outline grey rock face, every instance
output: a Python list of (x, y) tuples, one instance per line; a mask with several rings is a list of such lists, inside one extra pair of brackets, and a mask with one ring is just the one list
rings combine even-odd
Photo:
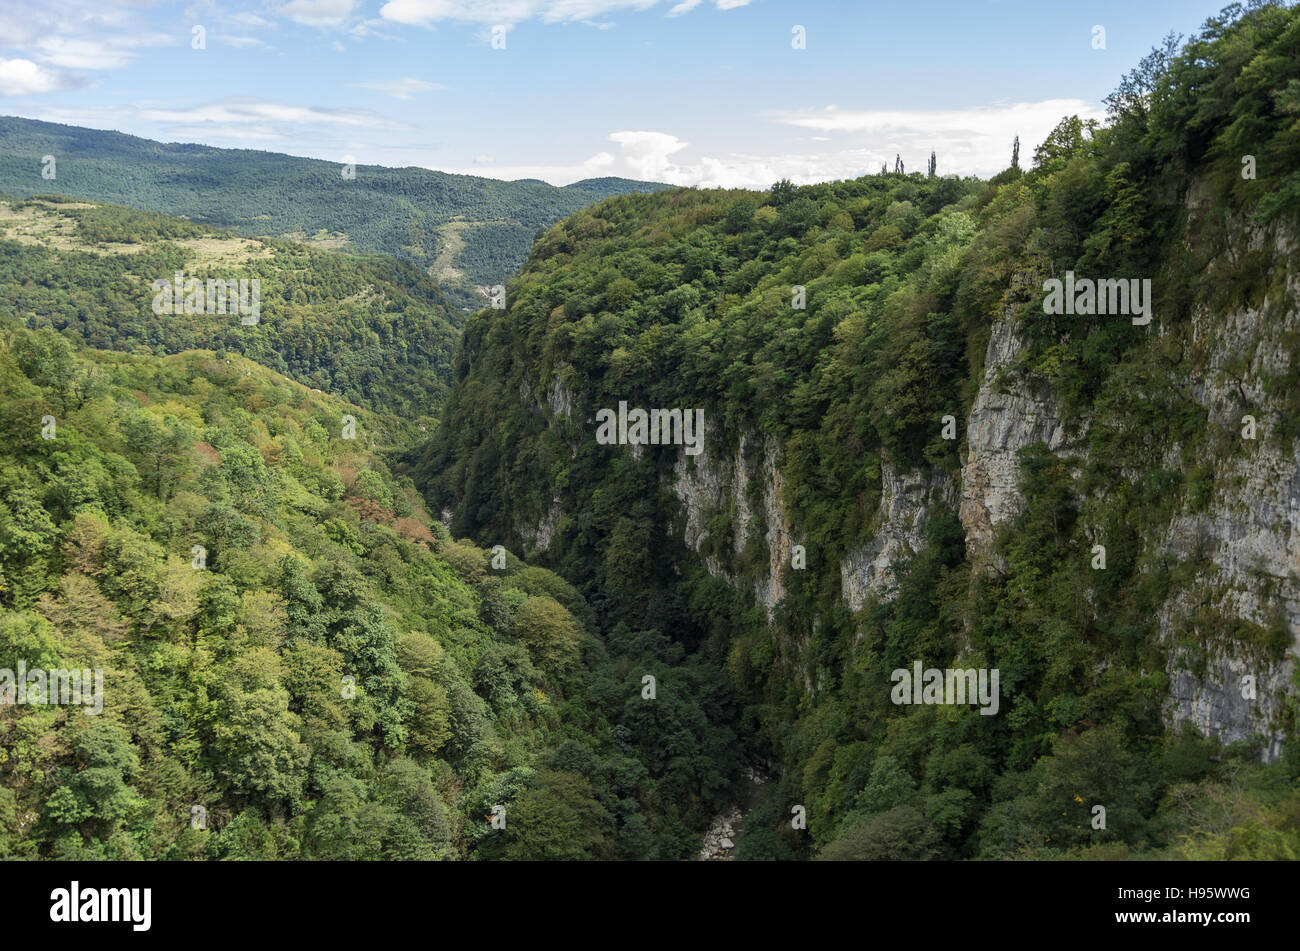
[(925, 524), (937, 503), (955, 505), (957, 491), (952, 479), (940, 472), (900, 471), (885, 461), (882, 465), (882, 490), (879, 527), (870, 544), (849, 552), (841, 564), (842, 593), (853, 611), (860, 610), (872, 596), (888, 599), (896, 593), (895, 565), (917, 553), (923, 546)]
[(988, 560), (997, 525), (1014, 518), (1023, 508), (1019, 490), (1020, 467), (1017, 452), (1042, 441), (1054, 452), (1066, 447), (1066, 433), (1055, 402), (1047, 392), (1036, 392), (1022, 385), (1001, 383), (1004, 372), (1024, 345), (1009, 309), (994, 326), (986, 354), (984, 377), (967, 424), (967, 458), (962, 474), (960, 516), (966, 533), (968, 554), (976, 565)]
[[(1285, 371), (1282, 335), (1300, 326), (1300, 318), (1293, 309), (1279, 322), (1266, 305), (1259, 310), (1233, 314), (1200, 313), (1194, 316), (1193, 339), (1210, 348), (1209, 368), (1203, 378), (1189, 381), (1189, 393), (1206, 410), (1211, 424), (1236, 432), (1248, 410), (1261, 422), (1259, 439), (1235, 446), (1219, 461), (1211, 498), (1201, 510), (1178, 512), (1158, 541), (1162, 550), (1186, 563), (1208, 558), (1208, 565), (1164, 603), (1157, 616), (1160, 635), (1167, 645), (1170, 697), (1164, 713), (1168, 726), (1190, 721), (1204, 734), (1228, 742), (1264, 735), (1267, 760), (1281, 755), (1281, 717), (1300, 645), (1300, 443), (1282, 446), (1267, 437), (1265, 420), (1278, 418), (1280, 403), (1263, 391), (1262, 378)], [(1060, 455), (1083, 451), (1084, 420), (1067, 427), (1051, 394), (1004, 377), (1024, 344), (1009, 310), (994, 326), (986, 356), (986, 369), (967, 427), (967, 457), (962, 473), (960, 514), (973, 564), (998, 570), (990, 551), (997, 527), (1022, 511), (1017, 451), (1040, 442)], [(1208, 606), (1227, 618), (1239, 618), (1264, 627), (1284, 623), (1292, 636), (1289, 653), (1279, 664), (1238, 642), (1216, 643), (1198, 626), (1193, 613)], [(1189, 465), (1176, 454), (1166, 462), (1173, 468)], [(1292, 240), (1284, 234), (1272, 237), (1283, 250)], [(1253, 678), (1255, 698), (1242, 686), (1244, 677)], [(1230, 373), (1225, 368), (1244, 364), (1249, 369)], [(1197, 651), (1179, 645), (1195, 641)], [(1289, 294), (1296, 300), (1295, 280)]]
[[(778, 463), (779, 449), (772, 439), (759, 444), (750, 434), (742, 434), (737, 448), (732, 455), (721, 455), (713, 447), (719, 445), (717, 434), (706, 425), (705, 450), (695, 457), (688, 457), (682, 452), (674, 469), (672, 490), (681, 502), (685, 518), (684, 541), (691, 550), (700, 552), (708, 536), (707, 524), (712, 517), (734, 505), (732, 554), (739, 556), (760, 526), (751, 501), (752, 485), (757, 481), (760, 498), (763, 533), (768, 555), (768, 571), (754, 581), (755, 597), (766, 609), (770, 618), (775, 607), (786, 595), (784, 572), (790, 570), (793, 548), (798, 542), (792, 531), (782, 500), (784, 482)], [(731, 579), (730, 572), (717, 555), (704, 555), (703, 560), (707, 570), (716, 577)]]
[[(1193, 583), (1171, 597), (1158, 613), (1161, 634), (1169, 647), (1170, 698), (1164, 711), (1167, 723), (1192, 722), (1205, 735), (1231, 742), (1262, 734), (1267, 740), (1266, 759), (1281, 755), (1281, 718), (1300, 646), (1300, 443), (1281, 444), (1270, 432), (1280, 418), (1280, 400), (1265, 391), (1261, 380), (1285, 370), (1282, 336), (1300, 329), (1300, 313), (1293, 309), (1278, 320), (1266, 304), (1259, 310), (1226, 315), (1203, 312), (1194, 315), (1193, 337), (1211, 342), (1209, 372), (1190, 387), (1194, 399), (1206, 409), (1211, 425), (1225, 429), (1230, 450), (1216, 461), (1214, 489), (1202, 511), (1182, 511), (1173, 519), (1163, 540), (1164, 551), (1203, 566)], [(1197, 607), (1266, 627), (1285, 625), (1291, 646), (1280, 663), (1239, 643), (1216, 643), (1195, 619)], [(1242, 416), (1254, 415), (1258, 428), (1255, 441), (1241, 438)], [(1197, 677), (1194, 653), (1204, 652), (1203, 674)], [(1242, 686), (1245, 677), (1254, 678), (1254, 697)], [(1300, 284), (1292, 279), (1289, 293), (1294, 301)], [(1248, 367), (1240, 375), (1227, 369), (1231, 365)], [(1195, 651), (1180, 645), (1190, 641), (1200, 648)]]

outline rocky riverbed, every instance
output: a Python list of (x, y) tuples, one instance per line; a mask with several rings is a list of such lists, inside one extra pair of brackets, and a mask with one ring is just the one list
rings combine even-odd
[(704, 836), (698, 857), (699, 861), (734, 861), (734, 848), (743, 829), (745, 811), (763, 785), (771, 778), (754, 767), (745, 767), (744, 774), (746, 784), (744, 802), (734, 804), (714, 818)]

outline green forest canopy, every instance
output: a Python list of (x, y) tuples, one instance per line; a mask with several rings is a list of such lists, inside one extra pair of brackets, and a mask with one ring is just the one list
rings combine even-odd
[[(431, 280), (412, 265), (387, 256), (339, 254), (283, 240), (239, 238), (211, 227), (153, 213), (52, 197), (17, 200), (0, 198), (0, 324), (50, 328), (97, 348), (163, 354), (198, 348), (236, 352), (309, 385), (381, 412), (395, 442), (429, 428), (445, 393), (462, 315)], [(155, 314), (153, 281), (173, 282), (178, 271), (186, 278), (259, 280), (261, 302), (258, 323), (247, 326), (230, 313)]]
[[(1292, 743), (1286, 763), (1242, 771), (1257, 752), (1251, 741), (1223, 758), (1196, 736), (1164, 729), (1168, 651), (1155, 618), (1170, 592), (1192, 585), (1204, 565), (1160, 550), (1157, 539), (1176, 511), (1203, 506), (1216, 486), (1209, 461), (1245, 451), (1235, 429), (1212, 424), (1185, 387), (1206, 374), (1206, 343), (1193, 339), (1192, 315), (1269, 308), (1271, 326), (1293, 302), (1284, 283), (1296, 266), (1294, 243), (1243, 241), (1244, 228), (1293, 228), (1300, 205), (1300, 12), (1271, 4), (1228, 8), (1181, 48), (1171, 39), (1121, 82), (1105, 126), (1067, 116), (1035, 151), (1032, 170), (1012, 167), (988, 182), (893, 173), (764, 193), (688, 190), (617, 197), (562, 221), (538, 240), (502, 311), (483, 310), (467, 322), (443, 422), (418, 467), (430, 504), (454, 510), (458, 531), (526, 546), (540, 520), (555, 524), (540, 560), (581, 588), (602, 627), (650, 628), (726, 662), (752, 746), (781, 771), (757, 813), (763, 855), (881, 858), (879, 841), (920, 841), (917, 857), (1297, 856), (1300, 799), (1284, 787), (1300, 766)], [(942, 437), (942, 418), (966, 419), (981, 380), (991, 325), (1014, 316), (1028, 342), (1006, 372), (1051, 395), (1070, 427), (1089, 420), (1080, 450), (1063, 459), (1033, 446), (1022, 457), (1023, 512), (993, 543), (1000, 574), (975, 570), (956, 511), (937, 505), (916, 557), (896, 566), (898, 593), (853, 615), (843, 601), (839, 563), (878, 532), (884, 472), (916, 472), (931, 482), (954, 479), (961, 465), (958, 442)], [(623, 400), (640, 407), (705, 407), (714, 459), (730, 460), (743, 445), (777, 447), (793, 535), (807, 546), (807, 570), (786, 572), (787, 593), (770, 622), (748, 593), (769, 576), (762, 484), (712, 513), (698, 554), (682, 546), (680, 501), (666, 490), (680, 457), (674, 447), (615, 452), (592, 439), (592, 415)], [(1117, 319), (1047, 316), (1038, 290), (1045, 276), (1067, 272), (1150, 277), (1161, 293), (1156, 334)], [(921, 657), (938, 666), (1000, 667), (1006, 716), (890, 705), (888, 672)], [(1226, 645), (1263, 665), (1279, 663), (1293, 639), (1283, 614), (1258, 624), (1205, 605), (1198, 616), (1199, 652)], [(1300, 339), (1283, 336), (1286, 359), (1260, 370), (1259, 386), (1281, 405), (1267, 438), (1286, 448), (1300, 435)], [(561, 391), (572, 412), (548, 415), (519, 396)], [(1079, 572), (1096, 536), (1107, 539), (1107, 571)], [(808, 805), (808, 837), (789, 828), (790, 803)], [(1105, 831), (1091, 828), (1092, 804), (1116, 802)], [(1207, 802), (1227, 802), (1230, 819), (1206, 825)], [(701, 559), (717, 559), (732, 584), (706, 573)], [(753, 519), (743, 543), (737, 528), (742, 501)], [(806, 307), (791, 306), (794, 287), (806, 287)], [(1257, 177), (1243, 176), (1243, 155), (1253, 156)], [(1294, 696), (1283, 729), (1295, 730)]]
[[(747, 818), (740, 858), (1296, 858), (1300, 853), (1300, 756), (1260, 765), (1250, 742), (1228, 749), (1162, 723), (1164, 651), (1153, 630), (1154, 607), (1196, 567), (1157, 558), (1145, 541), (1174, 508), (1209, 495), (1213, 470), (1158, 465), (1175, 439), (1189, 461), (1238, 451), (1179, 390), (1204, 358), (1188, 341), (1193, 309), (1273, 302), (1293, 262), (1266, 248), (1227, 248), (1238, 223), (1180, 201), (1193, 185), (1260, 224), (1292, 222), (1300, 195), (1300, 15), (1270, 5), (1213, 19), (1186, 47), (1159, 49), (1120, 85), (1105, 128), (1066, 118), (1033, 157), (987, 182), (895, 174), (765, 193), (688, 190), (616, 197), (550, 228), (510, 289), (508, 309), (473, 315), (456, 352), (454, 311), (418, 267), (275, 240), (247, 242), (174, 217), (60, 200), (0, 203), (0, 665), (103, 668), (104, 714), (36, 705), (0, 707), (0, 858), (689, 858), (710, 818), (735, 800), (744, 755), (768, 759), (778, 771)], [(838, 557), (872, 536), (885, 467), (951, 474), (959, 458), (935, 422), (970, 408), (992, 320), (1011, 310), (1033, 333), (1014, 370), (1050, 389), (1070, 413), (1095, 419), (1084, 453), (1068, 461), (1035, 447), (1023, 459), (1025, 510), (995, 544), (1002, 575), (973, 572), (955, 514), (939, 509), (915, 558), (897, 567), (898, 595), (851, 615), (839, 591)], [(662, 491), (668, 451), (610, 455), (580, 436), (584, 410), (623, 397), (649, 405), (706, 405), (725, 456), (747, 431), (781, 446), (788, 504), (810, 557), (770, 625), (748, 593), (768, 564), (760, 527), (737, 555), (734, 511), (715, 514), (705, 555), (727, 559), (737, 584), (710, 577), (672, 532), (677, 503)], [(1057, 322), (1042, 313), (1025, 277), (1069, 268), (1152, 275), (1165, 290), (1155, 340), (1125, 321)], [(888, 705), (879, 686), (904, 657), (947, 663), (958, 652), (1002, 669), (1007, 715)], [(251, 329), (221, 315), (155, 316), (147, 282), (179, 269), (264, 278), (263, 320)], [(1208, 617), (1216, 635), (1265, 660), (1285, 650), (1286, 629)], [(563, 509), (542, 565), (493, 557), (522, 547), (518, 529), (548, 511), (559, 492)], [(519, 400), (561, 381), (576, 399), (572, 421), (549, 420)], [(1112, 541), (1104, 578), (1074, 572), (1094, 524)], [(398, 454), (436, 414), (444, 422), (409, 474)], [(1298, 420), (1295, 368), (1262, 381)], [(1089, 824), (1096, 801), (1113, 804), (1101, 835)], [(454, 506), (457, 540), (429, 511)], [(790, 828), (791, 804), (807, 805), (807, 832)], [(1245, 153), (1257, 157), (1258, 180), (1239, 175)], [(806, 309), (790, 308), (792, 285), (807, 287)], [(1267, 438), (1295, 440), (1286, 422)]]

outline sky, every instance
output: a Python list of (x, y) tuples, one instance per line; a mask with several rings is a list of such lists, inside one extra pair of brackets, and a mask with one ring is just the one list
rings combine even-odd
[(4, 0), (0, 7), (0, 113), (123, 132), (163, 141), (274, 151), (347, 163), (416, 166), (503, 179), (536, 178), (556, 184), (609, 175), (705, 187), (767, 187), (783, 177), (801, 184), (860, 176), (900, 156), (908, 170), (923, 170), (933, 148), (940, 174), (993, 175), (1009, 164), (1012, 139), (1019, 134), (1024, 161), (1064, 115), (1104, 119), (1103, 97), (1167, 33), (1191, 34), (1227, 0), (941, 0), (344, 0), (195, 0)]

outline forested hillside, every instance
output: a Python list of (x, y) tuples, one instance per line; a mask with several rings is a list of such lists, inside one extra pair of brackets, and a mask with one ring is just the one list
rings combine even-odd
[[(409, 167), (355, 166), (353, 178), (343, 178), (344, 164), (261, 151), (225, 149), (189, 144), (165, 144), (128, 135), (15, 117), (0, 117), (0, 191), (23, 198), (52, 192), (193, 219), (250, 236), (290, 237), (363, 252), (387, 252), (429, 270), (459, 304), (478, 306), (482, 300), (472, 287), (498, 285), (520, 268), (538, 229), (608, 196), (634, 191), (655, 191), (668, 186), (616, 178), (589, 179), (559, 188), (536, 180), (509, 182)], [(45, 155), (55, 159), (53, 180), (42, 179)]]
[[(170, 356), (77, 349), (54, 331), (13, 328), (0, 331), (0, 669), (101, 669), (102, 712), (33, 703), (0, 705), (0, 858), (225, 859), (679, 858), (696, 849), (698, 829), (721, 804), (739, 756), (728, 695), (717, 667), (661, 638), (619, 630), (596, 638), (590, 609), (579, 592), (550, 572), (457, 540), (429, 516), (409, 479), (394, 475), (375, 448), (382, 417), (288, 380), (243, 358), (196, 350)], [(658, 677), (658, 701), (641, 700), (646, 672)]]
[[(431, 507), (452, 509), (454, 532), (520, 549), (582, 590), (602, 631), (636, 629), (725, 664), (749, 752), (779, 774), (750, 816), (736, 854), (748, 858), (1300, 857), (1300, 750), (1296, 743), (1300, 551), (1300, 312), (1297, 308), (1297, 214), (1300, 210), (1300, 11), (1259, 3), (1230, 7), (1181, 48), (1171, 40), (1122, 80), (1105, 126), (1067, 117), (1035, 151), (989, 182), (896, 174), (760, 193), (685, 190), (614, 198), (561, 222), (539, 239), (503, 310), (483, 310), (467, 324), (442, 425), (418, 467)], [(1001, 670), (1001, 710), (891, 703), (891, 670), (924, 666)], [(605, 445), (596, 438), (601, 414), (617, 407), (704, 409), (705, 433), (699, 456), (678, 445)], [(1050, 314), (1049, 280), (1136, 281), (1130, 309), (1107, 312), (1094, 301)]]
[[(565, 188), (361, 166), (349, 181), (334, 163), (149, 141), (27, 120), (1, 119), (0, 266), (0, 859), (687, 859), (715, 847), (736, 859), (1300, 859), (1300, 305), (1300, 10), (1266, 1), (1229, 8), (1184, 45), (1171, 39), (1119, 83), (1105, 125), (1069, 117), (991, 180), (897, 173), (766, 191), (671, 189), (605, 178)], [(1001, 691), (987, 703), (899, 697), (895, 676), (919, 668), (997, 672)], [(100, 671), (102, 710), (7, 696), (13, 671)], [(461, 313), (477, 283), (506, 283), (506, 308)], [(626, 408), (669, 421), (641, 440)], [(58, 156), (57, 179), (40, 179), (42, 155)]]
[[(394, 443), (428, 429), (448, 386), (450, 361), (462, 316), (429, 278), (412, 265), (381, 255), (346, 255), (279, 240), (241, 238), (213, 228), (169, 216), (54, 197), (17, 200), (0, 197), (0, 323), (52, 329), (97, 348), (163, 354), (198, 348), (237, 352), (308, 385), (352, 401), (383, 415), (383, 429)], [(177, 271), (184, 279), (259, 280), (260, 305), (256, 323), (245, 323), (231, 302), (219, 313), (208, 313), (206, 293), (199, 313), (155, 312), (154, 280), (174, 283)]]

